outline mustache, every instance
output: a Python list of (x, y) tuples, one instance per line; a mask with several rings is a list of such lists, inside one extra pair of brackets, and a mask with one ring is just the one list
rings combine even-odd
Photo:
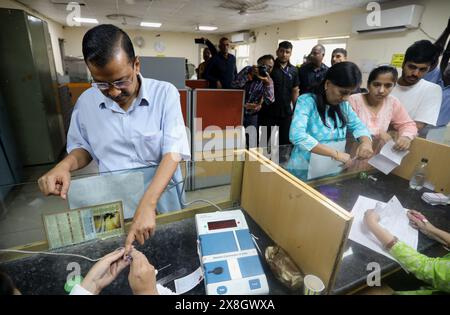
[(130, 95), (130, 94), (126, 92), (122, 92), (122, 93), (115, 97), (109, 96), (113, 101), (115, 101), (120, 100), (126, 97), (129, 97)]

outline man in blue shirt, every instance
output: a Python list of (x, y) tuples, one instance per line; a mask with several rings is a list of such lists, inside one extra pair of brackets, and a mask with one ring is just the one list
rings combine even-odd
[(237, 74), (236, 61), (235, 56), (229, 53), (230, 41), (224, 37), (220, 39), (219, 46), (219, 53), (210, 59), (207, 65), (205, 73), (205, 77), (209, 82), (209, 88), (225, 89), (229, 89), (233, 87), (231, 85)]
[(156, 172), (149, 174), (143, 173), (148, 186), (135, 212), (132, 224), (126, 242), (126, 253), (130, 252), (132, 244), (136, 239), (141, 244), (153, 234), (155, 227), (156, 208), (160, 213), (181, 208), (181, 202), (161, 202), (161, 196), (171, 180), (181, 179), (181, 172), (178, 164), (181, 159), (190, 159), (190, 152), (182, 115), (178, 90), (171, 83), (143, 78), (140, 74), (140, 62), (134, 51), (130, 38), (124, 31), (112, 25), (100, 25), (88, 31), (83, 38), (83, 55), (94, 81), (93, 86), (80, 96), (74, 109), (67, 138), (67, 156), (52, 169), (38, 180), (39, 187), (45, 195), (59, 195), (66, 200), (71, 178), (70, 172), (84, 167), (93, 159), (98, 163), (100, 172), (139, 168), (157, 165)]
[(299, 89), (300, 95), (311, 92), (311, 89), (315, 86), (321, 83), (325, 76), (329, 68), (323, 63), (323, 59), (325, 54), (325, 47), (319, 43), (318, 45), (314, 46), (310, 54), (310, 62), (305, 64), (301, 66), (298, 72), (299, 80)]

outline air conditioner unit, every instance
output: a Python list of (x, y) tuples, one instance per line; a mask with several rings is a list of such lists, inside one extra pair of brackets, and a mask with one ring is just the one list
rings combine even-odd
[(365, 34), (383, 33), (392, 32), (403, 31), (407, 29), (415, 28), (419, 27), (424, 8), (422, 5), (409, 5), (390, 9), (382, 10), (380, 22), (378, 26), (371, 26), (369, 15), (377, 13), (367, 12), (366, 14), (358, 15), (353, 17), (352, 29), (352, 33)]
[(238, 33), (231, 35), (231, 42), (234, 43), (243, 43), (248, 42), (251, 36), (250, 32), (240, 32), (242, 33)]

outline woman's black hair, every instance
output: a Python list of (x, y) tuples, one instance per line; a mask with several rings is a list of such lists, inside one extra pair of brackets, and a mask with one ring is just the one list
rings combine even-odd
[(382, 74), (389, 73), (392, 75), (394, 83), (396, 83), (398, 78), (398, 73), (397, 69), (393, 66), (389, 65), (380, 65), (372, 70), (369, 75), (367, 85), (368, 86), (380, 75)]
[[(332, 128), (332, 126), (328, 126), (326, 122), (325, 112), (326, 112), (327, 101), (325, 87), (325, 83), (327, 80), (339, 87), (346, 88), (351, 88), (355, 89), (360, 86), (362, 80), (362, 76), (360, 71), (356, 64), (347, 61), (345, 62), (338, 63), (329, 68), (323, 81), (312, 89), (312, 93), (316, 96), (316, 106), (322, 121), (325, 126)], [(336, 128), (340, 126), (336, 118), (336, 113), (341, 123), (341, 127), (346, 126), (347, 120), (341, 111), (340, 106), (329, 106), (328, 115), (333, 121)]]

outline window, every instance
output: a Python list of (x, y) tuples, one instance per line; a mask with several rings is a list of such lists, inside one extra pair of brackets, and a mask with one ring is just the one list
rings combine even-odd
[[(311, 50), (316, 44), (320, 44), (324, 45), (325, 49), (325, 55), (323, 61), (323, 63), (330, 67), (331, 65), (331, 57), (332, 51), (336, 48), (342, 48), (346, 49), (347, 43), (347, 35), (342, 37), (330, 38), (319, 38), (296, 40), (288, 40), (293, 44), (293, 49), (291, 57), (290, 62), (294, 65), (300, 66), (303, 62), (303, 58), (309, 54)], [(279, 40), (279, 43), (283, 41), (285, 40)]]
[(250, 65), (249, 59), (250, 51), (250, 46), (248, 45), (239, 45), (235, 47), (236, 64), (237, 70), (238, 72), (242, 70), (246, 66)]

